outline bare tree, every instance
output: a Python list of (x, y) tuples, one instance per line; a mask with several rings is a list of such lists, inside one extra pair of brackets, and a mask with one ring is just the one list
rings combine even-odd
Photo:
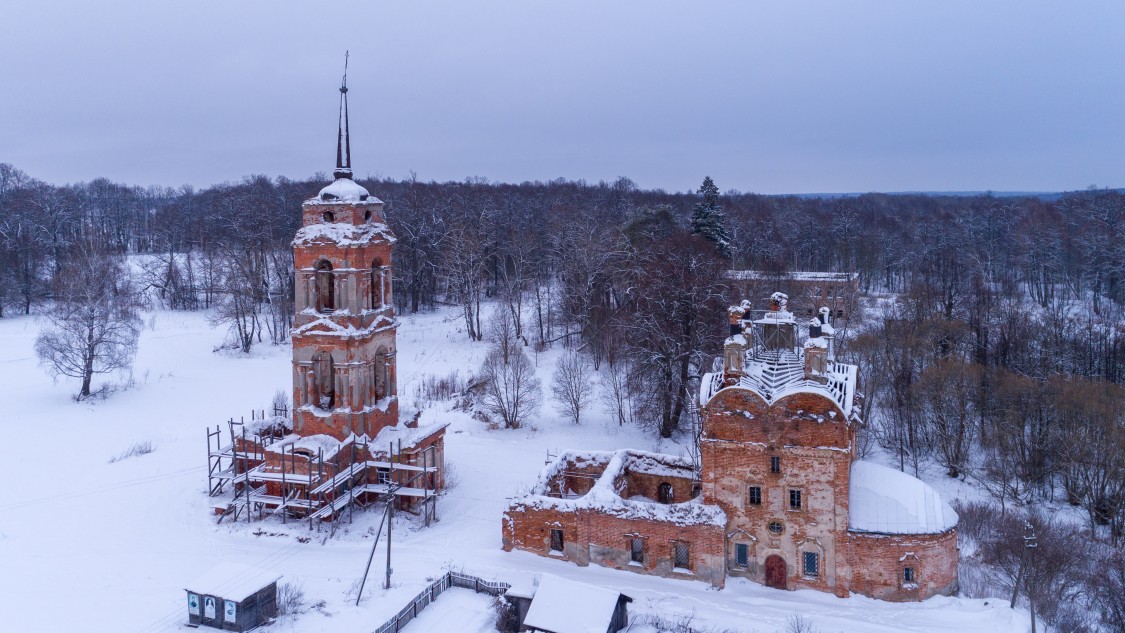
[(946, 359), (937, 362), (923, 371), (918, 381), (913, 386), (916, 400), (920, 404), (929, 436), (936, 450), (935, 458), (939, 464), (945, 468), (948, 476), (955, 478), (960, 477), (966, 468), (973, 444), (977, 422), (977, 400), (984, 371), (980, 366), (955, 359)]
[(590, 374), (591, 370), (591, 363), (585, 356), (576, 350), (564, 354), (558, 361), (553, 377), (551, 389), (558, 406), (560, 413), (572, 420), (575, 424), (579, 424), (582, 411), (589, 405), (593, 395), (593, 386)]
[(510, 350), (507, 363), (498, 347), (494, 347), (489, 353), (481, 368), (480, 377), (484, 384), (484, 394), (482, 400), (483, 409), (489, 414), (500, 418), (506, 428), (520, 428), (527, 418), (538, 410), (542, 402), (542, 392), (540, 381), (536, 378), (533, 365), (521, 348), (515, 347)]
[(1107, 630), (1116, 633), (1125, 633), (1125, 553), (1118, 549), (1116, 555), (1111, 557), (1105, 570), (1104, 581), (1101, 585), (1100, 590), (1103, 598), (1099, 601), (1102, 620)]
[(669, 209), (657, 209), (638, 216), (627, 229), (630, 241), (628, 258), (628, 311), (620, 313), (613, 334), (622, 338), (634, 372), (630, 380), (640, 394), (645, 416), (657, 423), (661, 437), (672, 437), (693, 393), (691, 380), (702, 374), (703, 362), (710, 363), (708, 352), (717, 351), (719, 341), (717, 324), (722, 302), (722, 269), (724, 265), (711, 243), (678, 227)]
[(611, 359), (604, 365), (605, 369), (602, 373), (602, 401), (608, 413), (622, 426), (627, 422), (633, 422), (636, 404), (633, 400), (634, 395), (629, 382), (630, 369), (626, 360), (621, 358)]
[(459, 217), (447, 236), (442, 267), (449, 280), (450, 293), (462, 307), (467, 333), (471, 340), (483, 340), (483, 334), (480, 320), (481, 299), (484, 292), (484, 272), (488, 259), (486, 251), (486, 236), (484, 231), (485, 215), (483, 212), (472, 218)]
[(35, 348), (40, 361), (52, 375), (78, 378), (82, 381), (78, 397), (85, 398), (91, 394), (91, 382), (94, 374), (106, 373), (131, 366), (136, 351), (140, 328), (139, 305), (129, 272), (120, 258), (94, 251), (93, 246), (85, 245), (78, 249), (77, 256), (64, 264), (59, 280), (55, 305), (46, 315), (48, 323), (36, 339)]
[(231, 345), (244, 353), (249, 353), (253, 344), (261, 341), (261, 332), (262, 328), (260, 316), (262, 305), (260, 301), (261, 294), (258, 289), (260, 279), (252, 264), (253, 259), (236, 253), (230, 253), (221, 258), (220, 287), (221, 296), (216, 305), (216, 309), (211, 318), (213, 323), (228, 325), (230, 334), (234, 339)]
[(516, 334), (517, 328), (511, 312), (502, 305), (497, 305), (488, 322), (488, 334), (493, 344), (493, 349), (499, 353), (503, 362), (507, 364), (514, 352), (518, 351), (519, 341)]

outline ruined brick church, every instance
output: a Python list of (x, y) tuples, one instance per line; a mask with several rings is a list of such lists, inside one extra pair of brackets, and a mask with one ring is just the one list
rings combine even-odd
[(395, 239), (383, 216), (384, 203), (352, 179), (346, 79), (340, 89), (340, 116), (334, 181), (302, 204), (302, 224), (293, 241), (295, 269), (295, 317), (292, 331), (293, 375), (291, 417), (264, 415), (247, 423), (230, 422), (229, 443), (223, 444), (221, 429), (209, 430), (209, 485), (212, 496), (218, 496), (230, 486), (232, 501), (214, 506), (222, 518), (280, 513), (283, 519), (294, 517), (337, 522), (344, 512), (378, 501), (393, 501), (399, 508), (426, 513), (427, 521), (435, 516), (435, 494), (443, 487), (445, 424), (418, 425), (418, 419), (400, 420), (396, 380), (396, 334), (398, 326), (393, 299), (392, 255)]
[(856, 397), (857, 367), (835, 361), (830, 311), (825, 307), (812, 322), (799, 321), (787, 309), (787, 296), (775, 292), (766, 311), (752, 311), (748, 302), (730, 308), (730, 335), (725, 341), (721, 370), (703, 376), (698, 400), (702, 422), (697, 460), (634, 450), (564, 453), (548, 464), (531, 492), (514, 500), (503, 515), (503, 549), (520, 549), (585, 565), (592, 563), (647, 574), (701, 580), (723, 588), (727, 577), (740, 577), (781, 589), (811, 588), (846, 597), (850, 592), (895, 601), (919, 600), (957, 591), (957, 514), (928, 484), (899, 471), (856, 458), (856, 432), (860, 421)]

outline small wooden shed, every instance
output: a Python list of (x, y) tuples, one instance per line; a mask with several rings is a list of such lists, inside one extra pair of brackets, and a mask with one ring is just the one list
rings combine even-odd
[(535, 586), (512, 586), (504, 596), (516, 607), (520, 622), (520, 630), (536, 633), (615, 633), (628, 626), (627, 604), (632, 602), (632, 598), (613, 590), (564, 579), (548, 574), (542, 574)]
[(186, 587), (189, 625), (195, 627), (202, 625), (229, 631), (248, 631), (267, 623), (277, 615), (277, 582), (281, 576), (249, 566), (223, 562), (193, 581)]

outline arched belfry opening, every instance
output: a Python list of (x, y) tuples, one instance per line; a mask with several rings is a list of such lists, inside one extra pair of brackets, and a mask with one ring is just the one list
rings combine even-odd
[(335, 289), (333, 268), (330, 262), (326, 260), (322, 260), (316, 265), (314, 280), (314, 289), (316, 300), (316, 307), (317, 311), (323, 313), (330, 312), (335, 310)]
[(335, 406), (335, 387), (334, 364), (331, 354), (326, 351), (320, 351), (314, 357), (313, 366), (315, 378), (315, 387), (314, 402), (319, 409), (330, 410)]
[(381, 258), (375, 258), (372, 263), (370, 274), (370, 304), (372, 309), (382, 309), (386, 304), (386, 283), (385, 276), (388, 272), (383, 263)]

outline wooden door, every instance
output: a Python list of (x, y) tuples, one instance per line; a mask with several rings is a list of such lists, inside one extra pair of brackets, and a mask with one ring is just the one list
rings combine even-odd
[(786, 589), (787, 566), (785, 560), (781, 557), (777, 555), (772, 555), (766, 558), (765, 567), (765, 586), (781, 589)]

